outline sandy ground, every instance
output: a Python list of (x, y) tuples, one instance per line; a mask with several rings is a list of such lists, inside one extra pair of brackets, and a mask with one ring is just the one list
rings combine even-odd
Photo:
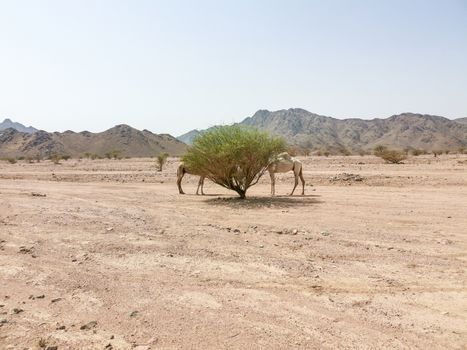
[[(8, 164), (0, 162), (0, 349), (235, 349), (465, 349), (467, 345), (467, 155), (411, 157), (404, 165), (389, 165), (374, 157), (313, 157), (304, 159), (305, 178), (313, 187), (306, 185), (306, 196), (285, 196), (291, 189), (293, 174), (280, 175), (277, 187), (278, 197), (269, 198), (269, 178), (265, 178), (249, 192), (250, 200), (236, 200), (233, 194), (211, 183), (206, 184), (207, 196), (194, 196), (197, 178), (188, 176), (184, 180), (185, 196), (179, 195), (175, 185), (176, 160), (171, 158), (164, 172), (157, 173), (151, 159), (101, 160), (71, 160), (55, 166), (49, 162)], [(361, 179), (341, 173), (359, 174)]]

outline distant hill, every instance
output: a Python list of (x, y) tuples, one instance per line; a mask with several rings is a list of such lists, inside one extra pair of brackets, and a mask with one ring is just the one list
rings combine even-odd
[(188, 132), (188, 133), (178, 136), (177, 139), (182, 142), (189, 145), (190, 144), (192, 144), (194, 140), (200, 133), (200, 131), (196, 129), (194, 130)]
[(184, 153), (186, 149), (186, 145), (170, 135), (164, 134), (155, 134), (147, 130), (140, 131), (127, 125), (119, 125), (100, 133), (93, 133), (86, 131), (78, 133), (71, 131), (49, 133), (44, 131), (38, 131), (32, 134), (20, 132), (12, 128), (0, 131), (0, 157), (10, 157), (27, 156), (34, 157), (38, 155), (46, 157), (56, 154), (78, 157), (82, 156), (86, 153), (96, 154), (100, 156), (104, 156), (108, 152), (115, 150), (120, 151), (122, 156), (139, 157), (155, 156), (160, 153), (166, 152), (172, 155), (180, 155)]
[(355, 152), (361, 150), (370, 150), (377, 145), (384, 145), (389, 147), (402, 149), (407, 148), (418, 148), (426, 150), (453, 150), (467, 146), (467, 126), (443, 117), (411, 113), (405, 113), (384, 119), (365, 120), (361, 119), (337, 119), (316, 114), (297, 108), (272, 112), (267, 110), (259, 110), (251, 117), (247, 118), (239, 124), (255, 127), (262, 130), (266, 130), (276, 135), (283, 136), (289, 144), (309, 149), (323, 149), (340, 151), (344, 149)]
[(466, 124), (467, 126), (467, 117), (463, 118), (461, 118), (455, 119), (455, 121), (462, 124)]
[(0, 124), (0, 131), (5, 129), (12, 128), (18, 131), (26, 133), (33, 133), (37, 131), (39, 131), (38, 130), (31, 126), (27, 127), (20, 123), (14, 122), (7, 118), (2, 122)]

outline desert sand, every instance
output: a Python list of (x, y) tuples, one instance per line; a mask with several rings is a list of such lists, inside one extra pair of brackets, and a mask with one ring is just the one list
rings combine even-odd
[(278, 175), (275, 199), (269, 196), (269, 179), (267, 175), (247, 193), (249, 199), (241, 201), (232, 193), (206, 180), (205, 196), (194, 195), (198, 178), (187, 175), (183, 184), (186, 195), (179, 195), (175, 183), (178, 160), (172, 157), (162, 172), (157, 172), (153, 159), (95, 160), (68, 160), (57, 166), (50, 162), (9, 164), (0, 161), (0, 349), (225, 349), (465, 349), (467, 345), (467, 155), (413, 156), (400, 165), (390, 165), (375, 157), (302, 157), (306, 182), (306, 196), (286, 196), (292, 188), (293, 173)]

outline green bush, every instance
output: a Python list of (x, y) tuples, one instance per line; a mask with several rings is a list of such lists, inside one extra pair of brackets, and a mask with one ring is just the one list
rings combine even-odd
[(112, 150), (112, 151), (105, 153), (105, 157), (109, 159), (122, 159), (121, 152), (120, 150)]
[(55, 164), (60, 164), (60, 160), (63, 158), (61, 156), (56, 154), (57, 155), (52, 155), (50, 158), (51, 161)]
[(196, 138), (194, 142), (182, 159), (188, 169), (197, 174), (203, 174), (213, 182), (223, 187), (237, 192), (241, 199), (245, 198), (248, 188), (256, 184), (265, 172), (272, 158), (278, 154), (286, 150), (286, 145), (283, 139), (271, 136), (267, 133), (237, 125), (214, 128)]
[(347, 149), (344, 147), (343, 147), (339, 149), (339, 153), (344, 156), (350, 156), (351, 154), (351, 152)]
[(13, 164), (17, 163), (17, 162), (16, 158), (8, 157), (9, 158), (4, 158), (4, 161), (5, 159), (8, 163)]
[(387, 147), (382, 145), (378, 145), (374, 147), (373, 152), (375, 156), (381, 157), (386, 150), (387, 152)]
[(161, 171), (163, 170), (163, 166), (166, 162), (169, 155), (168, 153), (162, 153), (158, 155), (157, 155), (156, 159), (156, 163), (158, 167), (158, 170)]
[(388, 163), (396, 164), (400, 164), (401, 162), (407, 158), (407, 156), (404, 152), (396, 150), (392, 150), (386, 149), (378, 156), (383, 159)]
[(412, 154), (413, 156), (417, 156), (421, 155), (426, 154), (426, 151), (424, 150), (418, 149), (414, 149), (412, 150)]

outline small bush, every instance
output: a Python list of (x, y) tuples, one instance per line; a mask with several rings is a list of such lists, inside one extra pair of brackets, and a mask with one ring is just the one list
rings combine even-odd
[(380, 157), (387, 151), (387, 147), (382, 145), (378, 145), (374, 147), (373, 152), (374, 155)]
[(363, 157), (364, 156), (368, 154), (368, 152), (364, 151), (366, 150), (360, 149), (357, 153), (361, 156)]
[(404, 160), (408, 157), (407, 156), (404, 152), (396, 150), (392, 150), (386, 149), (378, 156), (387, 162), (388, 163), (395, 164), (399, 164)]
[(417, 156), (421, 155), (426, 154), (426, 151), (424, 150), (418, 149), (414, 149), (412, 150), (412, 154), (413, 156)]
[(60, 164), (60, 160), (63, 158), (59, 155), (52, 155), (50, 158), (51, 161), (55, 164)]
[(351, 154), (351, 152), (347, 149), (344, 147), (339, 149), (339, 153), (343, 155), (344, 156), (350, 156)]
[(8, 162), (8, 163), (13, 164), (17, 163), (17, 160), (15, 158), (9, 157), (4, 159)]
[(164, 166), (166, 162), (169, 155), (168, 153), (162, 153), (158, 155), (157, 155), (156, 159), (156, 163), (158, 167), (158, 171), (162, 171), (163, 169), (163, 164)]
[(112, 150), (112, 151), (105, 153), (105, 157), (109, 159), (120, 159), (122, 158), (120, 150)]
[(72, 157), (69, 155), (62, 155), (61, 158), (62, 159), (66, 161), (70, 159)]

